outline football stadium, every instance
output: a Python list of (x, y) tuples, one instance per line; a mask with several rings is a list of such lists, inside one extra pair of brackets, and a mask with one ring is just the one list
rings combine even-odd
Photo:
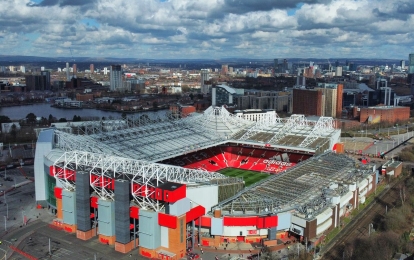
[(126, 253), (138, 248), (138, 253), (149, 258), (168, 259), (179, 259), (185, 256), (187, 248), (199, 244), (205, 247), (216, 247), (226, 243), (242, 242), (271, 244), (290, 236), (316, 243), (327, 230), (338, 227), (341, 217), (348, 214), (374, 190), (378, 178), (373, 167), (361, 164), (343, 154), (343, 146), (340, 142), (340, 130), (335, 128), (333, 118), (321, 117), (316, 121), (309, 120), (303, 115), (292, 115), (287, 118), (280, 118), (274, 113), (267, 113), (257, 121), (249, 121), (229, 113), (225, 107), (210, 107), (203, 113), (194, 113), (184, 118), (153, 116), (133, 116), (122, 119), (85, 122), (77, 126), (53, 127), (40, 131), (36, 147), (35, 170), (36, 200), (38, 204), (50, 209), (56, 216), (53, 224), (83, 240), (96, 239), (100, 242), (114, 247), (116, 251)]

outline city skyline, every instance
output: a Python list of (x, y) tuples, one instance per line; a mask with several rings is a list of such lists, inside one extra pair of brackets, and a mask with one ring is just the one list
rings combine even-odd
[(409, 30), (414, 24), (414, 3), (407, 0), (380, 1), (366, 0), (351, 1), (347, 0), (306, 0), (302, 1), (290, 0), (275, 1), (267, 0), (217, 0), (205, 2), (188, 0), (143, 0), (134, 5), (125, 0), (32, 0), (5, 0), (0, 7), (0, 19), (2, 26), (0, 33), (0, 54), (54, 57), (67, 56), (88, 57), (150, 58), (154, 59), (251, 57), (260, 59), (272, 57), (301, 57), (316, 58), (333, 57), (344, 58), (349, 57), (394, 59), (407, 59), (407, 54), (413, 52), (414, 34)]

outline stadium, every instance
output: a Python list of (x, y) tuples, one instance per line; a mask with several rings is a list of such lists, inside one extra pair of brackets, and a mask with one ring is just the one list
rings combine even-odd
[(290, 236), (316, 243), (326, 231), (338, 226), (341, 218), (365, 200), (366, 195), (374, 190), (378, 178), (374, 168), (357, 162), (341, 153), (340, 130), (334, 128), (334, 119), (322, 116), (316, 121), (308, 120), (304, 115), (292, 115), (288, 118), (280, 118), (274, 113), (267, 113), (257, 121), (248, 121), (229, 113), (224, 107), (210, 107), (203, 113), (194, 113), (184, 118), (153, 116), (133, 116), (118, 120), (109, 120), (86, 122), (76, 126), (54, 127), (40, 131), (36, 147), (35, 168), (36, 202), (57, 214), (53, 224), (83, 240), (97, 239), (102, 243), (114, 246), (116, 251), (126, 253), (136, 248), (141, 255), (151, 258), (168, 259), (179, 259), (185, 255), (187, 248), (199, 244), (205, 246), (217, 247), (224, 243), (243, 242), (247, 243), (260, 242), (269, 245)]

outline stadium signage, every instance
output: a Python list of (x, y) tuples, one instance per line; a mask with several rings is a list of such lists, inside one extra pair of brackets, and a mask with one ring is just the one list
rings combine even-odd
[(250, 235), (257, 235), (258, 234), (258, 230), (247, 230), (247, 234)]
[(263, 163), (268, 164), (275, 165), (288, 166), (292, 166), (292, 163), (285, 162), (274, 160), (263, 160)]

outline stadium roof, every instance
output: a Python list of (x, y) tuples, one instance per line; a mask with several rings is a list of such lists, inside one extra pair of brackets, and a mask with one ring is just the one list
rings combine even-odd
[(148, 116), (131, 117), (121, 120), (108, 120), (87, 122), (75, 128), (76, 134), (68, 133), (64, 131), (54, 130), (57, 137), (56, 146), (64, 151), (85, 151), (95, 153), (100, 153), (128, 158), (155, 162), (225, 143), (230, 142), (236, 142), (262, 145), (266, 144), (274, 146), (298, 148), (308, 151), (314, 151), (329, 143), (332, 136), (341, 132), (333, 128), (333, 118), (321, 117), (317, 122), (308, 120), (302, 115), (294, 115), (286, 119), (281, 119), (275, 114), (267, 114), (262, 120), (257, 122), (245, 120), (231, 114), (223, 107), (210, 107), (203, 113), (194, 113), (184, 119), (177, 119), (165, 117), (158, 117), (152, 118)]
[(341, 196), (345, 194), (349, 191), (349, 184), (354, 183), (372, 174), (372, 169), (361, 164), (356, 165), (354, 160), (344, 155), (329, 152), (327, 153), (313, 157), (301, 163), (281, 174), (274, 175), (245, 189), (238, 194), (218, 204), (215, 208), (221, 209), (223, 215), (251, 214), (251, 215), (275, 213), (295, 210), (299, 213), (303, 214), (306, 219), (316, 215), (327, 207), (332, 204), (331, 198), (335, 196)]

